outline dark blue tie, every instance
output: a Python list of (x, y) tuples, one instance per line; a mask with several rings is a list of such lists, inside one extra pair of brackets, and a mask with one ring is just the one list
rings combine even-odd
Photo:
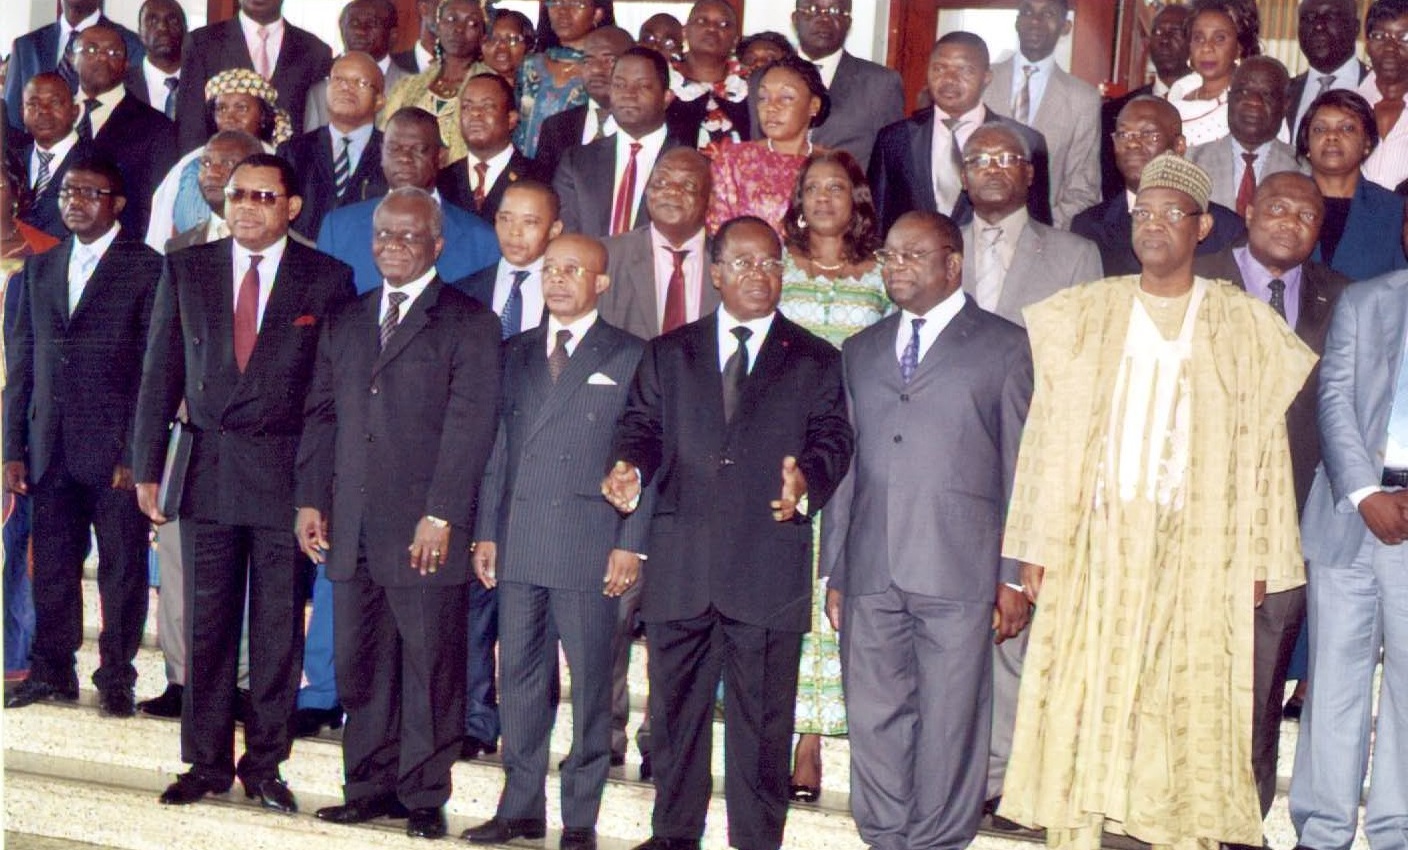
[(529, 275), (527, 270), (518, 270), (511, 273), (513, 278), (509, 295), (501, 314), (501, 322), (502, 338), (506, 339), (520, 331), (522, 320), (523, 301), (521, 290), (522, 285)]
[(908, 384), (917, 370), (919, 363), (920, 331), (926, 320), (922, 318), (913, 318), (912, 323), (913, 331), (900, 359), (900, 372), (903, 383)]
[(164, 113), (168, 119), (174, 120), (176, 109), (176, 94), (179, 83), (179, 78), (173, 75), (165, 78), (164, 84), (168, 91), (165, 100), (163, 108)]

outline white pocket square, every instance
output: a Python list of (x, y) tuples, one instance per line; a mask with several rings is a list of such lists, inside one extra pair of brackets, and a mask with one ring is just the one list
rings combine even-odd
[(617, 382), (607, 375), (599, 372), (591, 375), (588, 379), (587, 384), (601, 386), (616, 386)]

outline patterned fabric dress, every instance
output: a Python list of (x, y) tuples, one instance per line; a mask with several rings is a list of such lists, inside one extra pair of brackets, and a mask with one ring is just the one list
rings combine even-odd
[(708, 230), (713, 234), (725, 222), (738, 216), (751, 215), (765, 220), (781, 235), (783, 218), (788, 207), (797, 178), (811, 150), (797, 155), (776, 152), (770, 149), (768, 139), (734, 144), (723, 144), (712, 163), (713, 193), (706, 218)]
[(556, 83), (549, 68), (549, 59), (581, 62), (583, 53), (567, 47), (556, 47), (545, 53), (539, 53), (527, 56), (519, 69), (517, 83), (520, 120), (513, 137), (514, 145), (528, 158), (536, 157), (539, 132), (544, 121), (551, 116), (588, 102), (588, 96), (580, 70), (561, 84)]
[[(384, 129), (386, 119), (403, 107), (417, 107), (435, 116), (439, 126), (442, 140), (449, 150), (447, 164), (456, 162), (468, 156), (468, 149), (459, 127), (460, 109), (458, 95), (449, 99), (438, 95), (430, 88), (440, 74), (440, 65), (438, 61), (432, 63), (424, 72), (404, 78), (388, 93), (386, 105), (379, 114), (378, 127)], [(480, 73), (494, 73), (483, 61), (472, 64), (465, 74), (465, 81)]]
[[(858, 278), (834, 279), (808, 276), (788, 253), (785, 257), (782, 294), (779, 309), (785, 316), (838, 347), (845, 339), (883, 317), (890, 307), (877, 266)], [(847, 731), (837, 636), (825, 614), (825, 589), (818, 583), (815, 594), (811, 631), (803, 637), (794, 728), (797, 734), (844, 735)], [(821, 515), (813, 518), (814, 572), (816, 555), (820, 549)]]

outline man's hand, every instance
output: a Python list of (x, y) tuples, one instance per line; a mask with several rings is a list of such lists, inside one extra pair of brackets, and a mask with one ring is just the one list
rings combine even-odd
[(610, 504), (623, 514), (631, 514), (638, 505), (641, 489), (641, 478), (636, 466), (619, 459), (603, 480), (601, 487), (602, 494)]
[(440, 566), (444, 564), (448, 550), (451, 529), (448, 525), (438, 528), (424, 516), (417, 524), (413, 541), (409, 547), (411, 568), (417, 571), (423, 576), (437, 572)]
[(771, 502), (774, 521), (785, 522), (792, 520), (796, 514), (797, 504), (807, 491), (807, 483), (805, 475), (797, 465), (796, 458), (789, 455), (783, 459), (782, 470), (782, 486), (780, 498)]
[(1044, 567), (1035, 564), (1021, 563), (1020, 568), (1020, 576), (1024, 594), (1030, 603), (1036, 605), (1044, 580)]
[(604, 579), (603, 593), (610, 597), (618, 597), (625, 593), (639, 578), (641, 567), (641, 561), (638, 554), (620, 549), (612, 549), (609, 555), (607, 569)]
[(326, 562), (326, 551), (330, 548), (328, 542), (328, 529), (326, 518), (318, 509), (311, 507), (301, 507), (297, 510), (295, 522), (295, 534), (301, 550), (314, 564), (322, 564)]
[(497, 583), (496, 576), (496, 542), (488, 540), (474, 541), (472, 552), (472, 561), (476, 576), (485, 587), (491, 589), (495, 588)]
[(138, 483), (135, 485), (139, 508), (153, 524), (160, 525), (165, 524), (168, 520), (161, 512), (158, 505), (159, 493), (159, 483)]
[(132, 490), (135, 485), (134, 475), (132, 469), (124, 466), (119, 465), (114, 468), (111, 484), (111, 489)]
[(835, 588), (828, 587), (826, 591), (825, 604), (825, 613), (833, 629), (839, 633), (841, 629), (843, 594)]
[(1382, 542), (1387, 545), (1398, 545), (1408, 538), (1408, 521), (1405, 517), (1396, 493), (1377, 492), (1369, 495), (1360, 502), (1358, 510), (1370, 531)]
[(1031, 602), (1022, 591), (1018, 591), (1001, 582), (997, 586), (997, 595), (993, 616), (994, 644), (1000, 644), (1006, 640), (1017, 636), (1028, 625), (1032, 606)]
[(22, 461), (9, 461), (3, 463), (4, 489), (10, 492), (23, 495), (28, 494), (27, 473), (26, 464)]

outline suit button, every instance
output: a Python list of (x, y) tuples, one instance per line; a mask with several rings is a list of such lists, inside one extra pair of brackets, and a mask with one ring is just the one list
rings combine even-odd
[(586, 416), (587, 422), (596, 422), (596, 413), (589, 412)]
[(555, 499), (550, 502), (551, 507), (560, 507), (562, 501)]
[(367, 442), (372, 443), (374, 442), (374, 435), (370, 434), (367, 434), (366, 437)]
[(725, 467), (729, 466), (734, 465), (735, 461), (728, 457), (720, 458), (719, 465), (721, 467)]
[(894, 435), (893, 442), (898, 444), (903, 441), (903, 437), (900, 435)]
[(197, 336), (198, 337), (192, 337), (192, 345), (201, 345), (201, 338)]
[(903, 402), (910, 402), (910, 396), (906, 393), (900, 395), (900, 400)]
[(226, 433), (226, 429), (222, 427), (218, 429), (218, 434), (223, 435)]
[(205, 385), (203, 381), (197, 381), (197, 387), (198, 391), (204, 391)]
[(570, 461), (571, 456), (567, 454), (563, 454), (565, 455), (560, 456), (560, 460), (564, 462)]
[(379, 395), (379, 387), (373, 385), (370, 390), (371, 395)]

